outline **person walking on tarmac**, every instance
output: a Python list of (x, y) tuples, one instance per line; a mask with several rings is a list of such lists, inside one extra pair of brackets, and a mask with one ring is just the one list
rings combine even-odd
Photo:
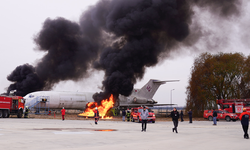
[(192, 123), (192, 113), (191, 108), (188, 113), (189, 117), (189, 123)]
[(25, 111), (24, 118), (28, 118), (29, 109), (28, 106), (26, 106)]
[(94, 111), (95, 124), (97, 125), (99, 118), (99, 112), (97, 106)]
[(141, 112), (142, 126), (142, 131), (141, 132), (143, 132), (143, 131), (146, 132), (147, 119), (149, 115), (148, 111), (144, 105), (142, 112)]
[(213, 120), (214, 124), (212, 125), (217, 125), (217, 111), (216, 113), (215, 109), (213, 109)]
[(180, 114), (181, 118), (181, 122), (183, 122), (184, 121), (183, 116), (183, 111), (182, 109)]
[(61, 111), (62, 117), (62, 121), (66, 120), (65, 119), (64, 117), (65, 115), (65, 111), (64, 106)]
[(243, 114), (242, 112), (240, 116), (239, 117), (239, 118), (241, 121), (242, 126), (244, 133), (244, 137), (245, 139), (249, 139), (248, 131), (249, 123), (249, 115), (250, 115), (247, 111), (246, 113), (246, 108), (243, 108)]
[(173, 111), (171, 113), (172, 120), (174, 125), (174, 128), (172, 128), (173, 133), (175, 131), (177, 133), (178, 133), (177, 129), (178, 125), (179, 113), (175, 107), (174, 107)]
[(130, 122), (130, 116), (131, 114), (128, 108), (126, 115), (127, 119), (127, 122)]
[(126, 112), (123, 108), (122, 113), (122, 120), (125, 121)]

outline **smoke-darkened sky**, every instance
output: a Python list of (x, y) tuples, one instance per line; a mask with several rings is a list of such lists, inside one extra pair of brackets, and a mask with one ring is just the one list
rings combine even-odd
[[(169, 103), (171, 89), (175, 89), (173, 92), (173, 102), (181, 106), (185, 104), (185, 93), (191, 66), (193, 62), (193, 58), (203, 52), (208, 50), (212, 52), (221, 51), (242, 52), (248, 55), (249, 44), (248, 39), (249, 39), (248, 28), (249, 24), (247, 19), (249, 14), (249, 3), (245, 2), (240, 9), (236, 13), (232, 13), (230, 7), (225, 3), (218, 5), (226, 5), (223, 11), (219, 11), (219, 7), (210, 8), (201, 3), (193, 7), (194, 14), (188, 19), (190, 34), (184, 39), (183, 43), (176, 45), (175, 50), (170, 53), (163, 53), (159, 59), (159, 63), (149, 62), (155, 67), (149, 67), (138, 71), (145, 71), (145, 76), (134, 86), (139, 88), (145, 84), (151, 78), (163, 80), (178, 79), (182, 81), (175, 83), (168, 83), (159, 88), (154, 98), (161, 103)], [(10, 83), (6, 78), (17, 66), (28, 63), (35, 66), (38, 64), (39, 68), (45, 67), (39, 64), (41, 58), (45, 58), (47, 52), (39, 50), (33, 39), (41, 31), (44, 22), (57, 19), (57, 17), (62, 17), (72, 22), (79, 22), (80, 15), (92, 5), (98, 1), (85, 2), (77, 1), (73, 4), (69, 2), (49, 1), (37, 2), (29, 1), (22, 3), (12, 1), (8, 1), (1, 7), (1, 17), (4, 21), (0, 26), (1, 34), (1, 53), (2, 59), (0, 60), (1, 64), (0, 87), (2, 92), (6, 92), (4, 88), (8, 87)], [(57, 90), (70, 91), (74, 90), (99, 92), (104, 78), (104, 73), (100, 71), (91, 72), (86, 80), (81, 80), (81, 74), (77, 74), (82, 68), (76, 65), (77, 70), (71, 70), (75, 64), (70, 62), (65, 62), (68, 67), (67, 71), (78, 77), (77, 83), (70, 81), (65, 81), (72, 76), (62, 75), (63, 82), (54, 85), (53, 90)], [(138, 27), (131, 26), (133, 33), (125, 33), (129, 46), (134, 44), (131, 40), (141, 33), (136, 33)], [(111, 23), (110, 26), (106, 31), (110, 31), (118, 35), (124, 35), (124, 27), (120, 28), (114, 28)], [(58, 40), (55, 46), (59, 49), (64, 46), (59, 43), (73, 42), (71, 38), (67, 39), (63, 38), (65, 41)], [(75, 37), (77, 37), (77, 28), (72, 31), (68, 31)], [(68, 57), (82, 61), (77, 54), (73, 56), (69, 55)], [(50, 74), (51, 72), (44, 71), (39, 74)], [(81, 43), (72, 43), (82, 48)], [(51, 65), (48, 66), (53, 70), (58, 69)], [(183, 40), (182, 37), (174, 37), (178, 40)], [(102, 24), (100, 20), (95, 24), (97, 25)], [(48, 44), (43, 42), (45, 49)], [(67, 58), (58, 59), (59, 62)], [(146, 43), (143, 45), (151, 44), (145, 40)], [(105, 66), (98, 65), (100, 69)], [(29, 77), (37, 78), (29, 74)], [(43, 35), (47, 40), (46, 34)], [(88, 48), (93, 46), (89, 44)], [(91, 56), (96, 53), (90, 53)], [(54, 75), (45, 75), (50, 77)], [(218, 14), (211, 13), (211, 11), (216, 13)]]

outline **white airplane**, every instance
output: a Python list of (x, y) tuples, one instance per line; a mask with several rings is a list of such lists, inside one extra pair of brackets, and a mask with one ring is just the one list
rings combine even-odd
[[(24, 97), (25, 101), (25, 106), (28, 106), (29, 108), (50, 109), (62, 109), (63, 106), (67, 109), (84, 110), (86, 106), (86, 104), (90, 102), (94, 102), (94, 99), (92, 97), (94, 93), (88, 92), (66, 92), (46, 91), (36, 91), (38, 92), (33, 92), (28, 94)], [(160, 104), (155, 104), (158, 102), (152, 99), (157, 90), (161, 84), (165, 84), (167, 82), (175, 82), (180, 80), (174, 80), (162, 81), (151, 79), (150, 78), (149, 82), (140, 89), (134, 89), (131, 95), (127, 97), (122, 95), (119, 95), (117, 102), (114, 107), (120, 107), (124, 108), (131, 107), (137, 107), (143, 105), (151, 106), (158, 105), (162, 105)]]

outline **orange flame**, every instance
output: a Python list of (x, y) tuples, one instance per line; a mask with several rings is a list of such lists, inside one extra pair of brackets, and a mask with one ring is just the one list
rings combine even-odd
[(87, 104), (87, 107), (83, 113), (77, 115), (79, 116), (90, 117), (94, 117), (94, 115), (95, 105), (98, 109), (100, 118), (105, 119), (112, 119), (112, 117), (105, 117), (106, 114), (108, 110), (110, 110), (114, 105), (114, 99), (112, 93), (110, 97), (108, 98), (110, 99), (103, 100), (101, 101), (101, 105), (97, 106), (99, 105), (95, 102), (91, 102)]
[(107, 116), (103, 117), (103, 115), (101, 119), (113, 119), (113, 117), (109, 117)]

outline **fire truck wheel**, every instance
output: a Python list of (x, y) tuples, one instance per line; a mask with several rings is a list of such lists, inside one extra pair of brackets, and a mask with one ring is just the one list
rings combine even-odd
[(231, 118), (228, 116), (226, 116), (225, 119), (228, 123), (229, 122), (231, 121)]
[(212, 116), (209, 116), (208, 119), (209, 121), (213, 121), (213, 120)]
[(22, 114), (23, 114), (21, 110), (19, 111), (18, 112), (17, 117), (20, 118), (22, 118)]
[(8, 118), (9, 117), (8, 110), (4, 110), (3, 113), (3, 118)]
[(155, 123), (155, 121), (152, 121), (152, 123)]

